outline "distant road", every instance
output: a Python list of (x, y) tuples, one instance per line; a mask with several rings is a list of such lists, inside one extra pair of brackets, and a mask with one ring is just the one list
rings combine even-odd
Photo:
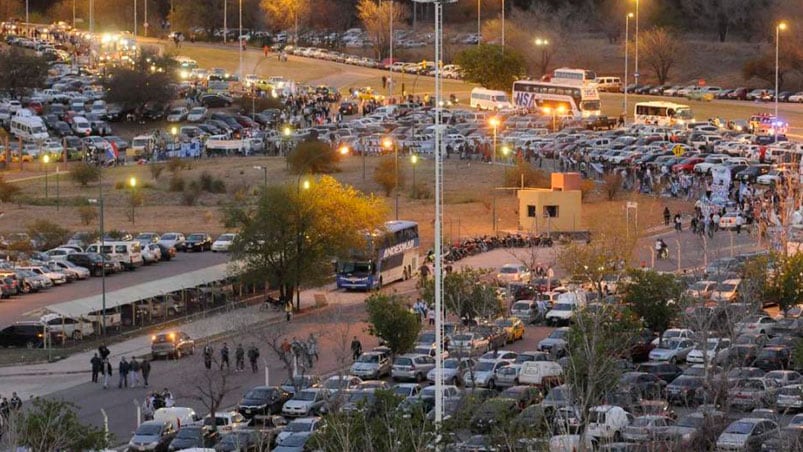
[[(46, 306), (99, 294), (101, 293), (102, 282), (100, 277), (93, 277), (87, 280), (78, 281), (49, 289), (40, 293), (21, 295), (4, 300), (0, 300), (0, 329), (19, 320), (38, 316), (32, 314)], [(105, 277), (107, 293), (128, 287), (208, 267), (228, 261), (228, 254), (205, 252), (203, 253), (179, 253), (173, 260), (139, 268), (131, 272), (123, 272)]]

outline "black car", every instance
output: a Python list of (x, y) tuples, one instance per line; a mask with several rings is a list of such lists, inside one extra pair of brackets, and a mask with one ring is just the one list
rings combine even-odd
[(701, 377), (689, 376), (682, 375), (674, 380), (671, 384), (667, 385), (666, 390), (667, 400), (671, 403), (676, 403), (687, 406), (693, 403), (697, 394), (697, 390), (703, 386), (705, 380)]
[(619, 389), (623, 391), (632, 392), (637, 394), (641, 397), (650, 399), (657, 398), (661, 398), (667, 383), (655, 374), (644, 372), (626, 372), (619, 378)]
[(772, 168), (772, 166), (768, 164), (760, 164), (758, 165), (752, 165), (736, 173), (735, 178), (740, 181), (745, 182), (749, 182), (754, 183), (759, 176), (769, 173)]
[(767, 372), (774, 370), (784, 370), (789, 368), (791, 357), (790, 349), (783, 346), (770, 346), (761, 349), (753, 363), (753, 366), (758, 368)]
[(170, 422), (165, 422), (152, 420), (142, 423), (137, 429), (128, 444), (128, 452), (149, 451), (164, 452), (168, 450), (168, 446), (176, 436), (176, 430)]
[(66, 260), (74, 264), (88, 269), (93, 276), (101, 276), (105, 267), (106, 273), (107, 274), (113, 273), (114, 269), (114, 263), (108, 259), (104, 259), (100, 254), (94, 253), (73, 253), (66, 256)]
[(59, 121), (53, 124), (53, 128), (54, 132), (60, 137), (64, 137), (73, 135), (73, 131), (69, 124), (63, 121)]
[(292, 398), (292, 394), (278, 387), (264, 386), (257, 386), (246, 392), (242, 399), (238, 404), (237, 409), (244, 417), (249, 418), (256, 416), (265, 416), (273, 414), (280, 414), (284, 403)]
[(191, 425), (189, 426), (184, 426), (180, 429), (175, 437), (170, 443), (168, 449), (170, 452), (192, 448), (212, 448), (220, 439), (220, 435), (218, 431), (205, 426), (199, 426)]
[(674, 364), (661, 362), (648, 362), (639, 365), (637, 369), (638, 372), (644, 372), (652, 374), (658, 377), (669, 384), (683, 372), (681, 368)]
[(43, 345), (44, 331), (44, 326), (38, 322), (18, 322), (1, 330), (0, 331), (0, 347), (17, 347), (38, 348)]
[(213, 242), (211, 235), (207, 233), (191, 233), (186, 239), (185, 243), (186, 247), (186, 251), (197, 251), (201, 252), (211, 250), (211, 246)]
[(212, 108), (229, 107), (233, 102), (232, 98), (219, 94), (206, 94), (201, 97), (200, 102), (204, 107)]
[(477, 433), (488, 433), (496, 429), (497, 426), (504, 426), (520, 412), (519, 406), (516, 400), (505, 398), (494, 398), (485, 401), (475, 410), (470, 422), (472, 432)]
[(228, 433), (224, 435), (219, 443), (215, 445), (214, 449), (218, 452), (256, 452), (266, 449), (270, 442), (270, 438), (263, 438), (259, 432), (254, 430), (236, 430)]
[(143, 108), (142, 114), (145, 119), (156, 120), (164, 118), (169, 105), (158, 102), (147, 102)]
[(349, 115), (353, 115), (358, 113), (358, 107), (356, 103), (352, 102), (344, 102), (340, 104), (339, 110), (340, 114), (345, 115), (343, 116)]

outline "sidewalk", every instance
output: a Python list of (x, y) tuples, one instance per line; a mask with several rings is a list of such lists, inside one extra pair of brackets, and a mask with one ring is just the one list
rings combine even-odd
[[(72, 355), (60, 361), (22, 366), (10, 366), (0, 368), (0, 395), (9, 395), (12, 391), (18, 393), (24, 400), (30, 397), (40, 396), (70, 388), (88, 381), (91, 372), (90, 361), (96, 351), (91, 350)], [(198, 319), (184, 324), (178, 327), (196, 341), (196, 351), (200, 351), (206, 338), (211, 338), (235, 331), (239, 328), (263, 322), (284, 322), (285, 313), (274, 309), (261, 310), (259, 306), (250, 306), (209, 317)], [(301, 316), (309, 315), (310, 309), (316, 307), (316, 297), (325, 296), (327, 304), (349, 304), (362, 301), (364, 294), (340, 292), (335, 291), (333, 287), (307, 289), (301, 292)], [(150, 353), (151, 334), (144, 334), (110, 346), (110, 360), (115, 370), (121, 357), (141, 356)], [(76, 375), (86, 375), (81, 378)]]

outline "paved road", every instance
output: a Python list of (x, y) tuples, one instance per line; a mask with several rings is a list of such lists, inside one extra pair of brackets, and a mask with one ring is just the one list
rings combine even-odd
[[(80, 298), (100, 294), (102, 282), (97, 276), (90, 279), (52, 288), (39, 293), (16, 296), (10, 299), (0, 301), (0, 328), (32, 315), (39, 309), (49, 305)], [(178, 253), (175, 259), (153, 265), (141, 267), (132, 272), (124, 272), (107, 276), (106, 281), (107, 293), (135, 285), (192, 271), (219, 264), (227, 261), (229, 255), (217, 253), (206, 252), (202, 253)]]

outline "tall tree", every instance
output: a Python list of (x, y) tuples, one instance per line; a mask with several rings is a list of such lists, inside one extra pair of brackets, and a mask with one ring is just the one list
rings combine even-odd
[(204, 34), (209, 38), (213, 37), (214, 30), (223, 26), (223, 1), (217, 1), (197, 2), (185, 1), (180, 1), (174, 3), (174, 9), (169, 16), (172, 29), (185, 32), (185, 33), (194, 28), (200, 28), (204, 30)]
[(639, 38), (638, 47), (641, 60), (645, 65), (651, 68), (654, 72), (659, 84), (665, 84), (669, 77), (670, 72), (682, 59), (686, 51), (686, 46), (681, 37), (676, 34), (671, 33), (668, 29), (661, 27), (657, 27), (640, 33)]
[(255, 207), (248, 209), (238, 205), (230, 206), (225, 213), (225, 226), (239, 228), (240, 232), (232, 247), (232, 256), (240, 263), (238, 269), (246, 280), (257, 282), (268, 281), (271, 287), (278, 288), (284, 299), (291, 299), (294, 289), (301, 285), (322, 283), (332, 275), (331, 259), (344, 256), (351, 250), (365, 247), (364, 231), (376, 229), (385, 218), (386, 208), (381, 200), (364, 194), (352, 187), (342, 185), (332, 178), (325, 176), (308, 189), (302, 189), (300, 185), (269, 186)]
[(359, 0), (357, 7), (357, 13), (372, 41), (375, 55), (378, 60), (382, 60), (388, 56), (390, 45), (390, 29), (391, 17), (394, 24), (401, 25), (408, 15), (408, 10), (405, 4), (392, 0), (388, 0), (377, 2), (374, 0)]
[[(463, 319), (472, 320), (479, 318), (493, 319), (504, 313), (504, 307), (496, 294), (496, 287), (490, 281), (490, 269), (474, 269), (467, 267), (460, 270), (447, 273), (443, 279), (443, 292), (444, 306), (446, 310)], [(434, 279), (427, 279), (421, 288), (422, 292), (422, 298), (430, 304), (434, 306)]]
[(725, 42), (732, 30), (739, 30), (749, 38), (755, 30), (766, 29), (768, 24), (766, 12), (774, 10), (775, 0), (680, 0), (679, 6), (690, 17), (695, 18), (694, 22), (707, 25), (711, 30), (715, 31), (720, 42)]
[(389, 295), (378, 293), (369, 297), (366, 301), (370, 334), (383, 340), (395, 355), (408, 352), (414, 345), (421, 328), (421, 319), (419, 315), (410, 311), (406, 304), (406, 300), (398, 295)]
[(175, 61), (168, 58), (161, 58), (143, 52), (132, 68), (122, 67), (112, 69), (103, 84), (106, 89), (106, 100), (111, 103), (117, 103), (126, 108), (139, 108), (148, 102), (168, 102), (176, 95), (171, 85), (175, 80)]
[(316, 138), (310, 138), (298, 144), (287, 156), (286, 160), (291, 173), (296, 175), (309, 174), (332, 173), (338, 170), (337, 164), (338, 164), (341, 156), (332, 146), (327, 143)]
[(312, 6), (311, 0), (261, 0), (260, 4), (267, 16), (267, 22), (272, 25), (275, 29), (283, 29), (292, 28), (296, 33), (298, 26), (303, 26), (311, 10)]
[(776, 268), (770, 281), (769, 288), (770, 286), (769, 294), (770, 298), (778, 303), (780, 310), (785, 313), (792, 307), (803, 302), (803, 253), (795, 253), (785, 256), (778, 256), (775, 264)]
[(96, 427), (82, 423), (77, 413), (75, 405), (61, 400), (48, 398), (35, 398), (30, 406), (23, 410), (11, 412), (9, 416), (3, 420), (9, 422), (6, 426), (0, 421), (0, 428), (5, 429), (0, 437), (0, 450), (18, 450), (18, 447), (28, 450), (37, 451), (76, 450), (102, 450), (109, 446), (111, 439), (107, 437), (104, 431)]
[(681, 291), (680, 285), (673, 274), (663, 274), (650, 270), (646, 271), (640, 270), (632, 270), (628, 272), (630, 280), (625, 286), (624, 295), (625, 302), (629, 303), (633, 312), (644, 321), (647, 327), (653, 331), (661, 333), (668, 328), (678, 313)]
[(23, 90), (43, 87), (49, 66), (47, 62), (44, 58), (23, 51), (17, 47), (12, 47), (0, 53), (0, 90), (8, 91), (13, 94), (20, 94)]
[(478, 46), (473, 46), (459, 53), (456, 58), (456, 63), (461, 66), (465, 80), (479, 84), (489, 89), (510, 90), (514, 81), (526, 74), (523, 58), (519, 53), (511, 49), (503, 49), (500, 45), (482, 44)]

